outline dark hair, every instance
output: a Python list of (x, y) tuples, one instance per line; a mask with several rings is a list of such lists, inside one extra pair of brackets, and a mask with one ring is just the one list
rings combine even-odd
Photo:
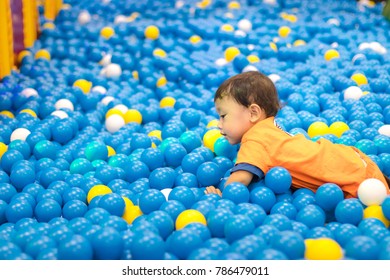
[(265, 75), (257, 71), (249, 71), (231, 77), (223, 82), (217, 90), (214, 98), (214, 102), (218, 99), (228, 96), (232, 97), (236, 101), (243, 106), (248, 107), (252, 104), (257, 104), (263, 109), (268, 117), (275, 116), (280, 108), (277, 92), (273, 82)]

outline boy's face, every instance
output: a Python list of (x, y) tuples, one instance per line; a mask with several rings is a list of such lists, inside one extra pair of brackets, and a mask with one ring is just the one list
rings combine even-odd
[(233, 145), (240, 143), (242, 138), (246, 131), (247, 131), (253, 126), (253, 122), (251, 122), (251, 114), (250, 109), (236, 102), (232, 97), (226, 96), (215, 101), (215, 106), (218, 113), (220, 117), (218, 127), (229, 143)]

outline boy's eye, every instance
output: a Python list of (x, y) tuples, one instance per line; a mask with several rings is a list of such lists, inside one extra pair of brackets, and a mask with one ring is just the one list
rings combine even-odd
[(227, 115), (225, 114), (221, 115), (220, 114), (220, 118), (222, 118), (222, 119)]

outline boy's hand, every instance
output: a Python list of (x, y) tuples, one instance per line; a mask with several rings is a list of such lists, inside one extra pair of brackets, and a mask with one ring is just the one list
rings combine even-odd
[(222, 197), (222, 191), (221, 193), (220, 189), (216, 188), (213, 186), (208, 186), (204, 192), (206, 194), (214, 193), (217, 194)]

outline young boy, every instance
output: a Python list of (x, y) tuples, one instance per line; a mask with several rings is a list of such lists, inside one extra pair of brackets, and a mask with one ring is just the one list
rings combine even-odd
[[(226, 80), (218, 89), (214, 98), (216, 109), (220, 117), (218, 126), (222, 134), (232, 145), (241, 143), (236, 162), (225, 185), (234, 182), (240, 182), (247, 186), (255, 179), (261, 179), (273, 167), (280, 166), (285, 168), (292, 174), (292, 188), (308, 188), (315, 192), (318, 187), (325, 183), (336, 183), (343, 191), (346, 198), (357, 197), (357, 190), (361, 182), (369, 178), (375, 178), (381, 181), (388, 187), (384, 176), (376, 164), (366, 155), (356, 148), (339, 144), (335, 144), (325, 139), (321, 139), (315, 142), (308, 139), (301, 135), (293, 136), (282, 130), (275, 122), (275, 117), (280, 107), (276, 89), (272, 81), (266, 76), (256, 71), (252, 71), (236, 75)], [(206, 188), (205, 193), (216, 193), (221, 195), (221, 191), (212, 186)]]

